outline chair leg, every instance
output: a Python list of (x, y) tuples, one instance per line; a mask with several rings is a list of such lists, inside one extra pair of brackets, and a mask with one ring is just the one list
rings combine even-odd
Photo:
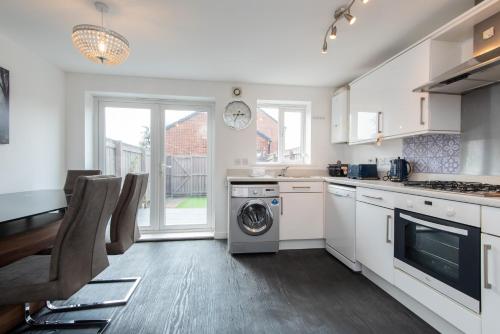
[(111, 319), (89, 320), (78, 320), (56, 321), (47, 321), (39, 322), (32, 317), (30, 313), (30, 307), (29, 303), (25, 303), (24, 308), (25, 322), (29, 327), (30, 329), (37, 330), (46, 330), (69, 329), (77, 329), (94, 328), (98, 328), (98, 334), (102, 333), (106, 330), (110, 323)]
[(111, 279), (95, 280), (91, 281), (87, 284), (98, 284), (121, 283), (132, 282), (134, 283), (127, 293), (123, 299), (110, 300), (101, 302), (87, 303), (67, 305), (58, 306), (51, 303), (51, 301), (46, 301), (47, 308), (54, 312), (59, 312), (74, 311), (91, 309), (112, 307), (126, 305), (132, 295), (136, 289), (142, 277), (130, 277), (128, 278)]

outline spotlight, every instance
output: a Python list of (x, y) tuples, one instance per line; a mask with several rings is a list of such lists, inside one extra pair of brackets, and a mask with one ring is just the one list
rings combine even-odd
[(331, 30), (329, 37), (329, 38), (333, 40), (337, 38), (337, 27), (332, 25)]
[(370, 0), (363, 0), (363, 4), (367, 4), (369, 1)]
[(356, 17), (352, 15), (349, 13), (345, 13), (344, 15), (345, 19), (349, 22), (350, 25), (354, 24), (356, 20)]
[(324, 54), (328, 53), (327, 52), (328, 46), (326, 40), (325, 40), (323, 45), (321, 53)]

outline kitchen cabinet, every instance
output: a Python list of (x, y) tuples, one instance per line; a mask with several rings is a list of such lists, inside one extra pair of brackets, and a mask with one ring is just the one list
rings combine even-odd
[(390, 283), (394, 284), (393, 250), (394, 218), (393, 210), (363, 202), (357, 201), (356, 206), (356, 258), (363, 265)]
[(500, 333), (500, 321), (498, 311), (500, 308), (500, 237), (483, 233), (482, 236), (482, 290), (481, 294), (482, 302), (482, 333), (487, 334)]
[(348, 124), (349, 110), (349, 91), (348, 87), (344, 87), (336, 91), (332, 99), (331, 122), (331, 143), (345, 143), (349, 141), (348, 134), (349, 128)]
[(427, 40), (392, 59), (354, 82), (350, 86), (350, 135), (349, 140), (350, 144), (373, 142), (379, 137), (388, 138), (395, 138), (428, 133), (459, 133), (461, 125), (461, 96), (423, 93), (415, 93), (413, 90), (431, 79), (432, 60), (438, 58), (437, 48), (433, 48), (433, 41)]
[[(279, 232), (280, 240), (301, 240), (324, 239), (324, 200), (323, 196), (322, 183), (317, 182), (314, 186), (301, 182), (280, 182), (281, 211)], [(321, 186), (320, 190), (316, 186)]]

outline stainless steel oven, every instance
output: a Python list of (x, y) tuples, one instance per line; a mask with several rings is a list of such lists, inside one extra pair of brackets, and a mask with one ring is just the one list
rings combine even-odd
[(479, 228), (417, 213), (399, 209), (395, 209), (394, 262), (395, 267), (413, 276), (461, 304), (478, 313), (480, 309), (480, 232)]

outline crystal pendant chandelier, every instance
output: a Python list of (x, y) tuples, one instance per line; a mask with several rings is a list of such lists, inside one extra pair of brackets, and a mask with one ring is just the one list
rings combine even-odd
[(128, 41), (120, 34), (104, 27), (104, 13), (108, 11), (108, 6), (101, 2), (95, 2), (95, 6), (101, 14), (101, 25), (99, 26), (85, 24), (74, 26), (72, 36), (72, 40), (75, 47), (88, 59), (96, 63), (113, 65), (123, 63), (128, 57), (130, 50)]

